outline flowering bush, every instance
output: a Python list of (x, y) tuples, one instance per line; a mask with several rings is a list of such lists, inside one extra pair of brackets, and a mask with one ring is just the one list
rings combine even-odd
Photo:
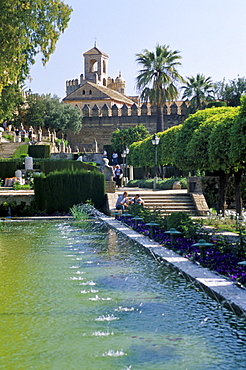
[[(180, 236), (176, 237), (175, 241), (172, 245), (171, 239), (169, 234), (165, 233), (165, 229), (156, 226), (153, 235), (153, 239), (158, 243), (193, 261), (197, 261), (200, 265), (218, 273), (236, 282), (241, 287), (246, 287), (246, 267), (237, 263), (246, 259), (245, 245), (241, 243), (230, 243), (220, 236), (212, 239), (213, 246), (207, 247), (203, 254), (198, 246), (194, 246), (197, 240), (205, 236), (197, 234), (195, 238)], [(142, 234), (149, 237), (150, 235), (150, 227), (146, 226), (146, 221), (138, 221), (137, 228), (132, 216), (127, 216), (122, 215), (118, 219), (126, 224), (133, 229)]]

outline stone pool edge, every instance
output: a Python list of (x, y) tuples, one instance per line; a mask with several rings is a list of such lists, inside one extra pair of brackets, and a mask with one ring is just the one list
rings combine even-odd
[(144, 248), (155, 258), (160, 259), (170, 266), (173, 269), (180, 273), (192, 284), (198, 287), (222, 305), (235, 313), (235, 314), (246, 317), (246, 290), (243, 289), (235, 285), (235, 283), (191, 261), (160, 245), (149, 238), (140, 234), (121, 222), (113, 218), (103, 215), (105, 216), (96, 216), (101, 220), (106, 223), (117, 232), (119, 232), (139, 245)]

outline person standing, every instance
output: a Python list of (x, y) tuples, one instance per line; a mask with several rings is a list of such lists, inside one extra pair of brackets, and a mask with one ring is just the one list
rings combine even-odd
[(26, 134), (26, 130), (23, 128), (21, 131), (21, 138), (22, 142), (25, 142)]
[(30, 143), (32, 140), (33, 136), (33, 132), (32, 127), (30, 127), (28, 132), (28, 136)]
[(117, 164), (115, 169), (114, 172), (114, 181), (116, 182), (116, 186), (118, 186), (118, 188), (121, 187), (121, 181), (123, 176), (123, 172), (121, 168), (120, 169), (120, 165)]
[(112, 163), (115, 167), (118, 163), (118, 156), (117, 152), (113, 151), (112, 156)]

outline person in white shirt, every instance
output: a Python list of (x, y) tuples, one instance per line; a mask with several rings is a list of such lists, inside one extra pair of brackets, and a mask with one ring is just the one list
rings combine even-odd
[(114, 151), (112, 154), (112, 163), (114, 166), (118, 164), (118, 156), (117, 152)]
[(116, 186), (118, 186), (118, 188), (121, 187), (121, 183), (123, 175), (123, 172), (121, 168), (120, 169), (120, 165), (116, 165), (116, 167), (114, 171), (114, 181), (116, 182)]
[(129, 203), (128, 192), (124, 192), (123, 195), (120, 195), (117, 200), (116, 205), (116, 209), (121, 209), (123, 211), (127, 208)]
[(139, 204), (144, 205), (144, 201), (143, 200), (138, 193), (137, 195), (136, 193), (135, 197), (131, 198), (129, 202), (131, 204)]

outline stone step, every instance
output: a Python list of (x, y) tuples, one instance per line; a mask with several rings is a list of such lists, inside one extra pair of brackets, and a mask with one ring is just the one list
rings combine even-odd
[(164, 215), (168, 215), (175, 212), (183, 212), (187, 213), (191, 215), (196, 215), (197, 211), (192, 199), (189, 194), (167, 194), (150, 193), (146, 194), (141, 194), (141, 198), (145, 201), (145, 207), (151, 210), (155, 210), (159, 212)]
[(142, 198), (145, 202), (146, 205), (147, 203), (151, 205), (152, 204), (157, 204), (155, 203), (164, 204), (172, 204), (173, 202), (181, 204), (193, 204), (192, 200), (190, 199), (186, 199), (179, 200), (173, 199), (174, 200), (162, 199), (157, 199), (155, 200), (142, 197)]
[(3, 158), (10, 158), (16, 149), (21, 145), (25, 145), (27, 143), (23, 142), (19, 143), (7, 142), (2, 142), (0, 145), (0, 157)]
[(183, 204), (181, 205), (177, 203), (174, 203), (170, 205), (157, 204), (153, 204), (149, 205), (148, 203), (144, 203), (145, 207), (152, 208), (161, 208), (159, 209), (164, 208), (164, 209), (167, 208), (171, 209), (174, 208), (178, 208), (182, 209), (180, 208), (187, 209), (194, 208), (196, 207), (192, 204)]

